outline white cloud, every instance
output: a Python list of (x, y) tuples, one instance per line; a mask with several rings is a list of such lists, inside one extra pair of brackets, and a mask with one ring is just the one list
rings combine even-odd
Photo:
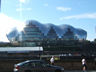
[(31, 0), (19, 0), (20, 3), (26, 3), (30, 1)]
[(0, 16), (0, 41), (3, 41), (8, 42), (8, 40), (6, 36), (6, 34), (10, 32), (14, 27), (19, 28), (17, 29), (22, 30), (24, 26), (24, 23), (18, 20), (16, 20), (6, 15), (1, 13)]
[(26, 8), (27, 11), (31, 11), (33, 9), (31, 8)]
[(71, 16), (61, 17), (60, 20), (71, 19), (96, 19), (96, 13), (84, 13), (86, 14), (75, 15)]
[(66, 12), (64, 11), (70, 11), (71, 9), (72, 8), (62, 7), (56, 7), (57, 11), (58, 10)]
[(18, 12), (22, 11), (22, 8), (17, 8), (16, 11)]
[(44, 6), (47, 7), (48, 7), (48, 3), (45, 3)]
[(25, 3), (27, 1), (25, 0), (19, 0), (21, 4), (22, 3)]
[(31, 8), (17, 8), (16, 10), (17, 12), (24, 11), (31, 11), (33, 9)]

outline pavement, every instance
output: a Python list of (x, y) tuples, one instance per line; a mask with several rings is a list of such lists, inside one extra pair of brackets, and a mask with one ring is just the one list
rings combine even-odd
[[(79, 70), (64, 70), (64, 72), (96, 72), (96, 70), (85, 70), (87, 71)], [(12, 72), (14, 71), (10, 71), (4, 70), (6, 71), (0, 71), (1, 72)]]
[(96, 72), (96, 70), (91, 70), (87, 71), (77, 70), (72, 70), (68, 71), (70, 70), (66, 70), (63, 72)]

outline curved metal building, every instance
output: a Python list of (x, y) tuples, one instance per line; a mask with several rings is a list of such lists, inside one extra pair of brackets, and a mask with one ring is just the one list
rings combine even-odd
[(19, 32), (16, 28), (13, 30), (8, 34), (7, 33), (7, 37), (11, 43), (13, 43), (18, 42), (16, 43), (20, 42), (25, 44), (25, 47), (27, 43), (28, 45), (28, 46), (33, 44), (36, 45), (34, 44), (39, 44), (42, 40), (47, 38), (48, 39), (53, 39), (51, 38), (55, 39), (59, 38), (66, 39), (70, 39), (68, 40), (72, 39), (76, 40), (83, 39), (85, 40), (87, 36), (87, 32), (86, 31), (82, 29), (78, 29), (73, 27), (69, 25), (57, 25), (59, 26), (52, 24), (42, 24), (36, 21), (30, 20), (32, 21), (28, 21), (25, 26), (21, 32)]

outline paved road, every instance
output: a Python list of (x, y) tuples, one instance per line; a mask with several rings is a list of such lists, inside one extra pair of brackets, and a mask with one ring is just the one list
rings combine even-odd
[[(66, 70), (63, 72), (84, 72), (84, 71), (76, 70), (71, 71), (70, 69), (70, 71)], [(96, 69), (95, 71), (89, 70), (91, 71), (85, 71), (86, 72), (96, 72)], [(10, 72), (8, 71), (3, 71), (6, 72)], [(0, 72), (1, 72), (1, 71), (0, 70)]]
[[(67, 71), (66, 70), (63, 72), (85, 72), (83, 71), (79, 71), (81, 70), (77, 71), (79, 70)], [(89, 70), (91, 71), (84, 71), (87, 72), (96, 72), (96, 71), (95, 71)]]

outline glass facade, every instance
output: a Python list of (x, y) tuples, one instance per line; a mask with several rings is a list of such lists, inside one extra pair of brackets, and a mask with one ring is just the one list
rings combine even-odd
[(70, 40), (71, 39), (75, 40), (84, 39), (85, 40), (87, 36), (87, 32), (84, 30), (75, 28), (69, 25), (63, 25), (59, 26), (58, 24), (58, 26), (51, 24), (45, 24), (45, 25), (40, 23), (36, 21), (28, 21), (22, 31), (20, 32), (16, 29), (12, 30), (8, 35), (7, 33), (7, 37), (11, 43), (17, 42), (18, 43), (19, 43), (24, 46), (29, 46), (34, 45), (34, 47), (37, 43), (39, 46), (41, 41), (42, 43), (42, 40), (47, 39), (65, 39)]
[(73, 40), (71, 39), (76, 40), (77, 39), (77, 35), (76, 37), (75, 35), (71, 30), (69, 27), (68, 30), (63, 34), (62, 39), (67, 40)]
[(51, 27), (46, 36), (46, 38), (53, 39), (57, 39), (58, 37), (56, 33), (56, 32), (53, 27)]
[(8, 40), (12, 43), (17, 43), (18, 40), (19, 42), (19, 33), (17, 29), (15, 28), (8, 34), (7, 35)]
[(42, 39), (43, 38), (43, 34), (36, 25), (31, 22), (29, 22), (23, 29), (22, 33), (21, 34), (21, 38), (20, 36), (21, 40), (20, 38), (21, 41), (19, 42), (23, 43), (23, 46), (32, 46), (30, 45), (35, 46), (37, 42), (37, 45)]

